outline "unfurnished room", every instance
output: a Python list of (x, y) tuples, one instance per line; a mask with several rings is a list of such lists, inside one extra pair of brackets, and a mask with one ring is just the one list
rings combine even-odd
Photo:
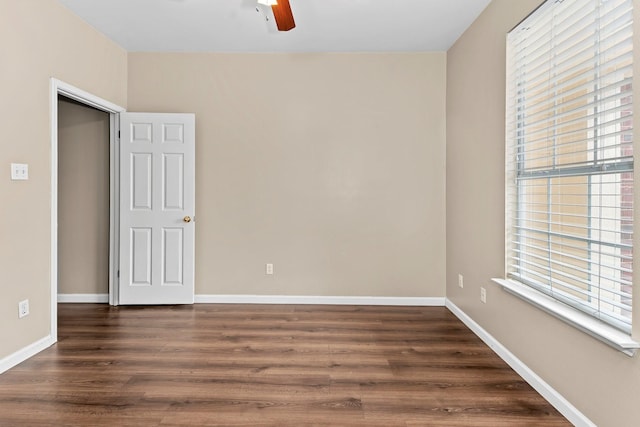
[(0, 426), (539, 426), (632, 427), (640, 425), (640, 301), (633, 281), (640, 266), (634, 253), (640, 178), (634, 173), (635, 129), (640, 125), (634, 101), (640, 98), (640, 4), (631, 0), (0, 0), (1, 110), (3, 137), (0, 167)]

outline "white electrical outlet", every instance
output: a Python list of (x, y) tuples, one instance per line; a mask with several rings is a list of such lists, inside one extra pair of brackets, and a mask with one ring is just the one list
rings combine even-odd
[(19, 312), (19, 318), (22, 318), (28, 315), (29, 315), (29, 299), (19, 302), (18, 306)]
[(480, 289), (480, 299), (482, 303), (486, 303), (486, 288), (482, 287)]
[(458, 274), (458, 286), (461, 288), (465, 287), (464, 286), (464, 281), (463, 276), (462, 274)]
[(274, 273), (274, 265), (270, 263), (267, 263), (266, 266), (265, 270), (267, 275), (273, 275)]

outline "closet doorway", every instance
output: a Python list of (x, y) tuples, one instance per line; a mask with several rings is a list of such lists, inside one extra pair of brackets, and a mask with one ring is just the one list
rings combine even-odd
[(109, 303), (110, 169), (110, 114), (58, 94), (58, 302), (90, 302)]

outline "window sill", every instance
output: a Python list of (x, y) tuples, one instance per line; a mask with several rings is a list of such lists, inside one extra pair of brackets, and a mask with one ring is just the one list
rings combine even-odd
[(640, 343), (633, 340), (629, 335), (595, 319), (588, 315), (559, 302), (548, 296), (514, 280), (497, 278), (492, 278), (493, 281), (498, 284), (506, 291), (530, 303), (546, 312), (584, 332), (631, 357), (632, 357), (640, 347)]

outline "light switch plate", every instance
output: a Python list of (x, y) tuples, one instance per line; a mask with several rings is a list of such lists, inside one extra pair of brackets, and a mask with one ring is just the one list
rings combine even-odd
[(28, 164), (11, 163), (11, 179), (14, 180), (28, 180)]

